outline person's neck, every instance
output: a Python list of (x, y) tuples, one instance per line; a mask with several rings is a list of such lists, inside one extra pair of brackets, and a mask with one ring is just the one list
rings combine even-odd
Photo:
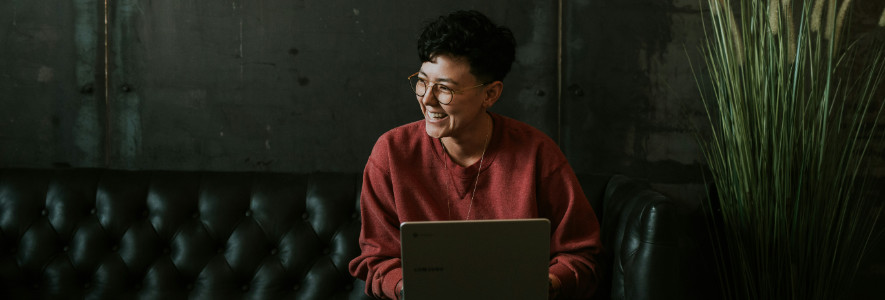
[(463, 167), (467, 167), (472, 165), (479, 161), (485, 153), (493, 131), (493, 124), (491, 116), (485, 112), (481, 121), (477, 123), (477, 128), (470, 131), (477, 133), (464, 137), (445, 137), (440, 139), (447, 153), (455, 163)]

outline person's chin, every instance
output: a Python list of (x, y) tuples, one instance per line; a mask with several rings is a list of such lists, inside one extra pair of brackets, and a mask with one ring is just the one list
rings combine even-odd
[(428, 128), (426, 131), (426, 133), (429, 137), (434, 138), (441, 138), (442, 136), (441, 132), (440, 132), (436, 130), (432, 130)]
[(426, 124), (426, 134), (432, 138), (441, 138), (446, 136), (445, 131), (444, 129), (437, 126), (435, 126), (431, 124)]
[(448, 123), (450, 116), (446, 115), (446, 116), (442, 118), (438, 118), (426, 117), (425, 120), (425, 127), (428, 135), (435, 138), (440, 138), (445, 135), (446, 127)]

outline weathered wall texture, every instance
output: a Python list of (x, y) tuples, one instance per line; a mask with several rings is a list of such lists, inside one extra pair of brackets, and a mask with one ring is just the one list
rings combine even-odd
[(622, 173), (637, 177), (647, 178), (673, 193), (688, 195), (700, 191), (702, 161), (694, 135), (693, 123), (698, 124), (704, 118), (698, 97), (697, 86), (690, 69), (692, 63), (696, 66), (704, 64), (697, 49), (703, 39), (701, 12), (696, 1), (675, 2), (650, 0), (626, 1), (568, 1), (565, 7), (563, 52), (564, 56), (563, 131), (565, 136), (562, 145), (575, 169), (582, 173)]
[(409, 1), (387, 1), (371, 4), (359, 1), (212, 1), (132, 0), (110, 1), (106, 66), (102, 7), (94, 0), (69, 1), (4, 1), (0, 6), (3, 15), (2, 32), (0, 102), (0, 164), (8, 166), (55, 166), (173, 169), (361, 172), (375, 139), (387, 129), (422, 118), (405, 79), (420, 67), (414, 41), (422, 22), (457, 8), (485, 10), (491, 18), (512, 27), (519, 40), (518, 61), (507, 81), (505, 96), (493, 110), (526, 121), (553, 136), (557, 130), (557, 2), (524, 1), (501, 8), (505, 2), (456, 1), (438, 4)]
[(46, 166), (56, 162), (73, 162), (89, 166), (100, 165), (103, 158), (102, 146), (103, 114), (99, 109), (104, 97), (96, 97), (100, 87), (95, 85), (99, 76), (99, 6), (97, 1), (12, 0), (0, 2), (0, 165), (33, 165)]
[[(0, 36), (4, 45), (0, 49), (0, 123), (0, 164), (10, 166), (60, 166), (132, 168), (299, 171), (360, 171), (375, 139), (386, 129), (421, 118), (404, 80), (419, 67), (413, 39), (423, 21), (455, 9), (479, 9), (513, 29), (519, 42), (518, 57), (502, 100), (492, 110), (531, 123), (558, 141), (577, 172), (587, 174), (625, 173), (650, 180), (674, 191), (701, 182), (703, 163), (694, 137), (695, 125), (705, 124), (691, 65), (701, 68), (702, 11), (697, 0), (562, 1), (562, 16), (557, 1), (488, 2), (458, 1), (442, 4), (389, 1), (369, 5), (353, 0), (325, 1), (264, 1), (136, 0), (109, 1), (109, 25), (105, 29), (103, 0), (55, 1), (13, 0), (0, 3)], [(882, 2), (859, 1), (855, 16), (858, 32), (874, 31)], [(874, 155), (874, 173), (885, 175), (885, 160)], [(877, 153), (885, 152), (885, 143), (874, 144)]]

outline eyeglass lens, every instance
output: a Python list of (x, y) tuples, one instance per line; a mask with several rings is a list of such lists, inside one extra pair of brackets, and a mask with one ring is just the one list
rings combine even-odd
[[(412, 87), (418, 97), (423, 97), (427, 91), (427, 85), (425, 81), (421, 79), (416, 77), (410, 78)], [(442, 89), (438, 87), (435, 91), (434, 95), (439, 102), (446, 104), (450, 102), (452, 98), (451, 92), (445, 89)]]

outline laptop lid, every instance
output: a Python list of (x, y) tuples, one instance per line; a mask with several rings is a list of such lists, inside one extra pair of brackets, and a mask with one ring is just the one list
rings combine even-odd
[(509, 220), (435, 221), (421, 222), (405, 222), (401, 224), (401, 242), (404, 294), (406, 299), (434, 300), (439, 299), (547, 299), (550, 232), (550, 222), (546, 219), (513, 219)]

